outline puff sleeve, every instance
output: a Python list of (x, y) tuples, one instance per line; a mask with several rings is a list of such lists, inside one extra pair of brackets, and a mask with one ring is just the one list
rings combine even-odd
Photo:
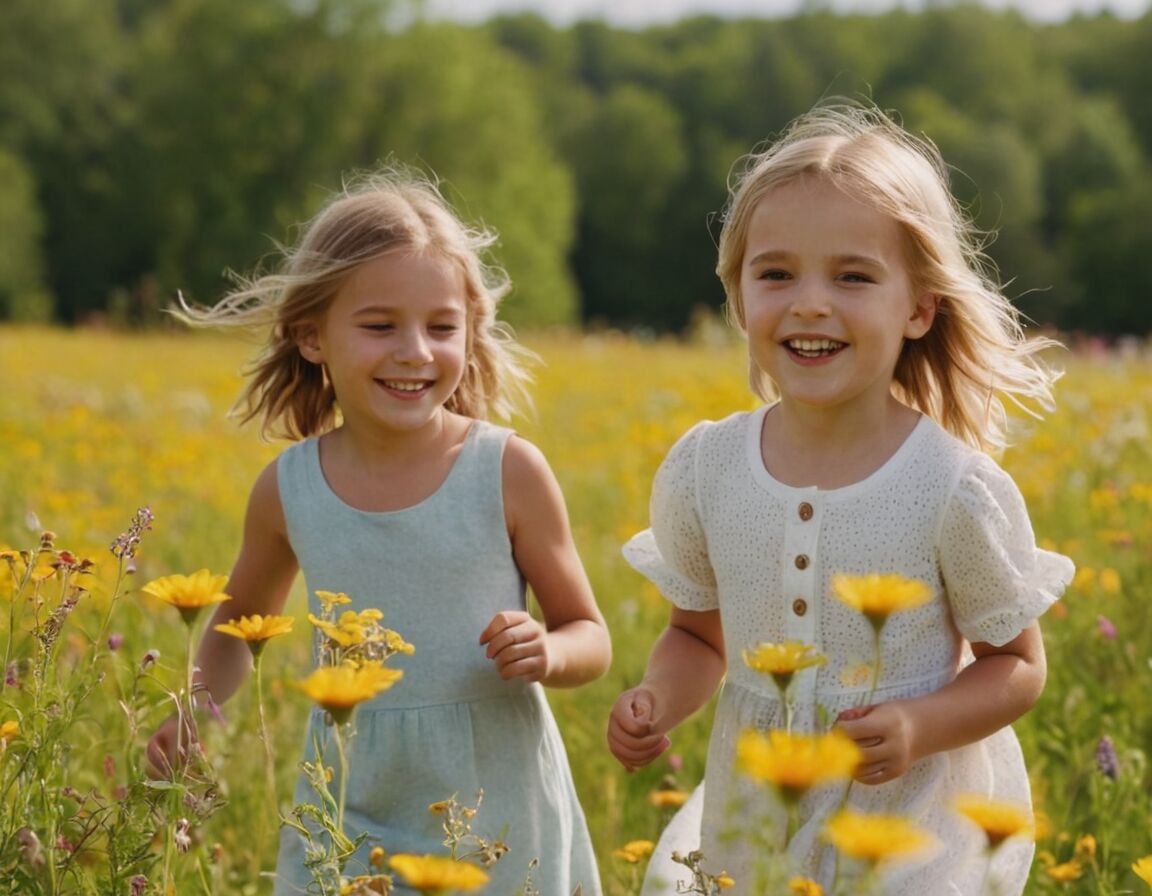
[(1038, 547), (1022, 495), (1010, 476), (986, 455), (979, 455), (960, 479), (943, 516), (939, 544), (941, 569), (955, 624), (962, 635), (970, 641), (1002, 645), (1017, 636), (1063, 594), (1075, 571), (1070, 558)]
[(716, 582), (698, 509), (697, 470), (699, 444), (708, 422), (696, 425), (672, 447), (655, 476), (650, 503), (650, 527), (631, 538), (623, 548), (625, 558), (631, 566), (650, 580), (676, 606), (682, 609), (700, 611), (716, 609), (718, 605)]

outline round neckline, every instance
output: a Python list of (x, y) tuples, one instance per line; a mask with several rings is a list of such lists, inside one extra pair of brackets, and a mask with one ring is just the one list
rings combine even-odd
[(371, 517), (380, 517), (395, 516), (415, 511), (424, 507), (436, 499), (448, 486), (456, 475), (463, 459), (477, 437), (480, 421), (473, 421), (469, 426), (457, 455), (444, 478), (432, 492), (417, 502), (404, 507), (388, 510), (367, 510), (353, 506), (333, 489), (324, 471), (320, 458), (319, 437), (311, 439), (305, 444), (309, 446), (309, 461), (317, 475), (321, 487), (326, 496), (345, 510)]
[(781, 481), (771, 474), (764, 463), (761, 451), (761, 439), (765, 417), (775, 403), (761, 407), (750, 413), (747, 419), (745, 436), (746, 456), (752, 476), (757, 483), (774, 493), (782, 495), (817, 495), (828, 498), (847, 498), (874, 487), (890, 476), (901, 467), (930, 429), (931, 421), (927, 415), (921, 414), (915, 425), (900, 445), (879, 467), (863, 478), (847, 485), (831, 489), (825, 489), (818, 486), (792, 486)]

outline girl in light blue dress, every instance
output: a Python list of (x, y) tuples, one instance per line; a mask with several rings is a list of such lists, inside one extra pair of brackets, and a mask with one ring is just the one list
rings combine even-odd
[[(320, 614), (316, 591), (343, 592), (355, 601), (347, 609), (380, 608), (387, 623), (416, 649), (389, 662), (405, 674), (397, 685), (358, 707), (350, 750), (345, 829), (370, 835), (346, 867), (349, 875), (369, 873), (369, 851), (445, 855), (440, 819), (428, 806), (452, 797), (469, 806), (484, 792), (474, 831), (505, 842), (510, 851), (491, 867), (487, 892), (499, 896), (535, 891), (552, 896), (601, 893), (596, 862), (561, 738), (541, 686), (576, 687), (604, 674), (610, 662), (610, 639), (572, 540), (562, 495), (547, 462), (533, 444), (483, 419), (491, 412), (505, 413), (525, 382), (521, 353), (495, 321), (495, 308), (507, 285), (480, 260), (492, 237), (464, 226), (429, 182), (405, 172), (390, 169), (345, 189), (311, 222), (280, 273), (249, 282), (211, 309), (184, 309), (186, 320), (215, 325), (271, 324), (271, 335), (240, 400), (247, 419), (260, 418), (266, 431), (299, 440), (261, 473), (251, 493), (241, 550), (226, 590), (232, 597), (212, 623), (244, 615), (280, 613), (298, 569), (304, 573), (313, 612)], [(209, 627), (198, 651), (199, 681), (217, 704), (236, 692), (250, 666), (246, 645)], [(275, 893), (310, 893), (304, 838), (287, 826), (282, 833)], [(174, 761), (179, 725), (170, 719), (153, 738), (148, 753), (157, 767)], [(323, 712), (315, 711), (303, 741), (333, 752)], [(303, 779), (296, 792), (296, 803), (317, 800)], [(526, 611), (527, 587), (532, 588), (542, 622)]]

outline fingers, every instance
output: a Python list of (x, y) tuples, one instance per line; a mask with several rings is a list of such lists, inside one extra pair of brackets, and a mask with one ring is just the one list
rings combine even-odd
[(547, 675), (548, 663), (546, 632), (542, 625), (525, 612), (515, 611), (506, 611), (496, 615), (480, 636), (480, 643), (486, 646), (486, 657), (494, 662), (502, 678), (509, 680), (516, 677), (523, 677), (531, 681), (540, 681)]
[(670, 738), (656, 728), (655, 709), (651, 693), (642, 688), (623, 693), (610, 712), (607, 736), (609, 749), (621, 764), (630, 771), (640, 768), (648, 764), (668, 749), (671, 743)]
[(499, 636), (511, 629), (527, 624), (534, 624), (532, 617), (526, 611), (503, 611), (496, 614), (480, 635), (479, 642), (483, 644), (489, 644)]

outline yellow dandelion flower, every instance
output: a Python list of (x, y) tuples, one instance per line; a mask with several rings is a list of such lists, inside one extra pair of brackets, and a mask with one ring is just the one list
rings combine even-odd
[(860, 762), (860, 751), (854, 741), (836, 728), (827, 734), (806, 735), (789, 733), (778, 729), (763, 733), (748, 729), (739, 736), (736, 749), (738, 769), (757, 781), (774, 785), (785, 802), (793, 802), (813, 786), (830, 781), (850, 777)]
[(825, 838), (843, 854), (873, 865), (883, 862), (893, 862), (910, 859), (933, 845), (934, 839), (930, 834), (916, 827), (904, 817), (880, 814), (864, 814), (847, 809), (841, 811), (828, 822), (824, 829)]
[(325, 610), (331, 610), (334, 606), (351, 603), (351, 598), (342, 592), (335, 592), (318, 590), (314, 593)]
[(1032, 828), (1029, 812), (1015, 804), (990, 799), (974, 794), (960, 794), (954, 803), (958, 811), (983, 830), (987, 838), (989, 848), (994, 850), (1005, 840), (1011, 837), (1030, 832)]
[(647, 840), (636, 840), (625, 844), (623, 847), (614, 850), (613, 856), (632, 864), (637, 864), (642, 860), (651, 856), (656, 845), (651, 841)]
[(213, 628), (219, 632), (230, 635), (245, 641), (254, 655), (259, 654), (269, 639), (290, 632), (294, 622), (294, 617), (288, 616), (254, 614), (250, 616), (243, 616), (238, 619), (232, 619), (227, 623), (218, 624)]
[(660, 788), (650, 792), (648, 796), (648, 800), (651, 805), (657, 808), (678, 808), (684, 804), (689, 798), (690, 794), (688, 792), (674, 788)]
[(755, 671), (771, 676), (781, 692), (787, 689), (795, 673), (801, 670), (826, 663), (828, 658), (817, 652), (815, 646), (796, 641), (779, 643), (763, 642), (750, 649), (745, 649), (742, 654), (745, 664)]
[(1075, 859), (1090, 862), (1094, 860), (1097, 852), (1097, 842), (1095, 837), (1091, 833), (1083, 835), (1077, 839), (1074, 850)]
[(892, 613), (917, 608), (933, 598), (933, 589), (925, 582), (895, 574), (873, 574), (860, 576), (837, 574), (832, 577), (832, 589), (836, 596), (845, 604), (863, 614), (878, 630)]
[(187, 624), (191, 624), (204, 607), (232, 599), (231, 596), (222, 591), (227, 581), (227, 576), (210, 574), (207, 569), (202, 569), (189, 576), (176, 574), (158, 578), (144, 586), (141, 590), (178, 609)]
[(1139, 859), (1131, 866), (1134, 873), (1146, 883), (1152, 886), (1152, 853)]
[(477, 866), (464, 862), (458, 862), (449, 858), (429, 855), (420, 856), (408, 854), (393, 855), (389, 860), (390, 867), (402, 877), (406, 885), (425, 893), (456, 892), (471, 892), (485, 886), (490, 876)]
[(296, 684), (313, 701), (332, 714), (338, 723), (345, 722), (356, 705), (391, 687), (403, 676), (403, 671), (384, 667), (380, 662), (367, 662), (357, 665), (346, 663), (339, 666), (326, 666), (316, 669), (305, 679)]
[(0, 749), (5, 748), (8, 743), (20, 736), (20, 726), (18, 721), (14, 720), (7, 720), (0, 724)]
[(788, 884), (790, 893), (794, 896), (824, 896), (824, 889), (818, 882), (806, 877), (794, 877), (790, 879)]
[(1046, 868), (1046, 873), (1049, 878), (1058, 882), (1071, 882), (1079, 879), (1083, 873), (1083, 868), (1079, 861), (1075, 859), (1058, 864)]

